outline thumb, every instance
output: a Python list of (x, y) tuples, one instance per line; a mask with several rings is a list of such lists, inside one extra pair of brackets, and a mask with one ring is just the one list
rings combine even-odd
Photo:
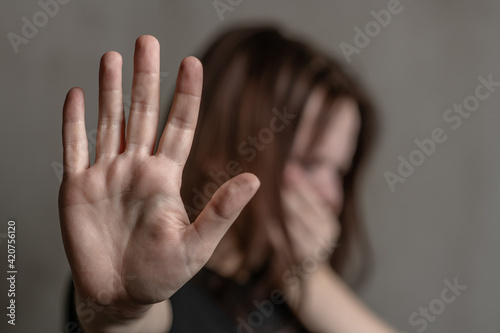
[(190, 225), (189, 232), (194, 233), (193, 238), (197, 239), (206, 245), (205, 250), (210, 251), (210, 256), (222, 238), (229, 228), (239, 215), (248, 202), (250, 201), (260, 186), (260, 182), (256, 176), (250, 173), (242, 173), (229, 180), (220, 187), (214, 194), (209, 202), (194, 222)]

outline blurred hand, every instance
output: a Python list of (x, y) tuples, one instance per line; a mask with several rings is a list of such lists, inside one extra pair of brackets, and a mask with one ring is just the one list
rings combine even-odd
[(325, 252), (332, 254), (341, 231), (340, 225), (332, 207), (324, 202), (310, 183), (300, 165), (296, 162), (287, 162), (284, 174), (284, 187), (281, 192), (285, 211), (286, 225), (291, 236), (293, 244), (299, 259), (304, 259), (307, 257), (311, 257), (318, 261), (325, 260)]
[(221, 238), (259, 187), (259, 180), (253, 174), (240, 174), (221, 186), (194, 223), (190, 223), (180, 196), (181, 175), (190, 150), (197, 121), (202, 89), (202, 65), (195, 57), (187, 57), (180, 65), (173, 104), (156, 153), (154, 151), (160, 109), (159, 42), (152, 36), (142, 36), (136, 41), (130, 116), (126, 127), (123, 106), (121, 69), (122, 59), (117, 52), (108, 52), (101, 59), (99, 81), (99, 114), (95, 164), (90, 167), (84, 118), (84, 98), (82, 89), (74, 88), (69, 91), (64, 105), (63, 119), (64, 173), (59, 195), (59, 207), (62, 235), (66, 253), (72, 272), (76, 291), (81, 299), (91, 298), (113, 310), (141, 308), (167, 299), (194, 275), (207, 262)]

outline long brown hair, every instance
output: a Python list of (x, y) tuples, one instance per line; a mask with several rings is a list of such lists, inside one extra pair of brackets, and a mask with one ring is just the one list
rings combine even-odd
[[(357, 102), (361, 119), (361, 127), (353, 163), (344, 181), (344, 207), (340, 217), (341, 233), (338, 245), (331, 257), (331, 265), (339, 274), (343, 274), (354, 250), (367, 245), (357, 214), (358, 210), (356, 194), (358, 175), (369, 145), (372, 141), (374, 123), (372, 107), (362, 90), (342, 69), (338, 63), (302, 42), (285, 37), (278, 29), (272, 26), (234, 28), (216, 38), (200, 59), (204, 67), (204, 80), (200, 114), (192, 149), (184, 171), (181, 193), (190, 218), (194, 220), (217, 186), (231, 175), (231, 171), (253, 172), (261, 181), (260, 189), (229, 231), (236, 237), (238, 249), (244, 258), (239, 269), (251, 272), (268, 266), (268, 276), (275, 287), (284, 287), (283, 273), (297, 263), (286, 229), (280, 193), (282, 186), (284, 165), (288, 158), (296, 131), (307, 100), (313, 90), (319, 87), (326, 89), (327, 96), (316, 122), (311, 147), (321, 137), (326, 121), (335, 110), (334, 103), (340, 98), (349, 98)], [(277, 117), (284, 125), (279, 132), (269, 130), (273, 118)], [(361, 258), (366, 258), (367, 252), (361, 251)], [(357, 268), (366, 268), (366, 262)]]

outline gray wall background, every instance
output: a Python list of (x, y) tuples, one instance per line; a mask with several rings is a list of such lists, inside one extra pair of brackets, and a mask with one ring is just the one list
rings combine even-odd
[[(0, 99), (2, 103), (0, 127), (0, 198), (1, 300), (0, 332), (62, 332), (63, 296), (69, 272), (61, 240), (57, 209), (58, 178), (52, 163), (62, 162), (61, 129), (61, 108), (67, 89), (78, 85), (85, 89), (87, 131), (95, 130), (97, 122), (97, 82), (99, 58), (107, 50), (116, 50), (124, 56), (124, 92), (130, 91), (134, 40), (142, 34), (154, 34), (162, 44), (161, 70), (168, 73), (162, 84), (162, 102), (165, 109), (174, 86), (178, 65), (183, 57), (198, 53), (216, 32), (236, 23), (251, 22), (275, 22), (338, 58), (363, 81), (377, 102), (382, 127), (381, 136), (364, 178), (363, 211), (376, 256), (376, 269), (360, 296), (377, 312), (401, 331), (416, 332), (418, 327), (410, 325), (409, 316), (421, 307), (437, 306), (445, 280), (457, 280), (468, 288), (427, 326), (426, 332), (500, 332), (498, 281), (500, 277), (498, 261), (500, 229), (499, 181), (500, 157), (498, 126), (500, 119), (500, 91), (493, 92), (455, 131), (443, 119), (444, 112), (474, 93), (480, 75), (500, 82), (500, 2), (492, 0), (400, 0), (403, 10), (347, 64), (338, 45), (342, 42), (353, 44), (355, 26), (362, 28), (373, 18), (369, 12), (387, 8), (388, 1), (303, 1), (297, 0), (256, 1), (244, 0), (220, 19), (211, 1), (72, 1), (60, 6), (59, 10), (16, 54), (6, 35), (10, 32), (20, 35), (24, 16), (33, 22), (33, 15), (42, 10), (37, 1), (1, 1), (0, 6)], [(385, 171), (397, 172), (398, 156), (408, 157), (416, 147), (414, 140), (428, 138), (435, 128), (442, 128), (447, 138), (404, 183), (397, 183), (395, 193), (391, 191), (383, 175)], [(17, 326), (6, 325), (7, 288), (6, 279), (6, 225), (9, 218), (17, 221)]]

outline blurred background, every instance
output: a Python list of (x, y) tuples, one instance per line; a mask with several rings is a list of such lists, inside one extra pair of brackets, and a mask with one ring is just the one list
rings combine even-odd
[[(500, 2), (492, 0), (414, 0), (314, 1), (292, 0), (258, 1), (254, 0), (98, 1), (41, 0), (37, 1), (1, 1), (0, 6), (0, 99), (2, 103), (0, 126), (0, 274), (0, 332), (63, 332), (65, 287), (70, 273), (62, 245), (57, 208), (57, 194), (62, 172), (61, 111), (66, 92), (73, 86), (81, 86), (86, 92), (86, 120), (91, 152), (95, 151), (95, 130), (97, 123), (98, 66), (101, 55), (110, 49), (120, 52), (124, 58), (123, 79), (124, 94), (130, 94), (134, 41), (142, 34), (156, 35), (162, 46), (161, 61), (163, 120), (173, 91), (179, 63), (186, 56), (199, 54), (217, 33), (236, 24), (276, 23), (290, 35), (304, 39), (337, 59), (367, 87), (378, 106), (381, 132), (366, 172), (362, 194), (363, 210), (375, 257), (375, 270), (359, 294), (373, 310), (399, 330), (407, 332), (500, 332), (499, 297), (500, 266), (497, 259), (500, 252), (500, 175), (500, 135), (497, 126), (500, 122), (500, 66)], [(8, 325), (7, 222), (16, 221), (16, 327)], [(439, 133), (440, 142), (428, 143), (434, 133)], [(416, 142), (427, 142), (421, 149)]]

